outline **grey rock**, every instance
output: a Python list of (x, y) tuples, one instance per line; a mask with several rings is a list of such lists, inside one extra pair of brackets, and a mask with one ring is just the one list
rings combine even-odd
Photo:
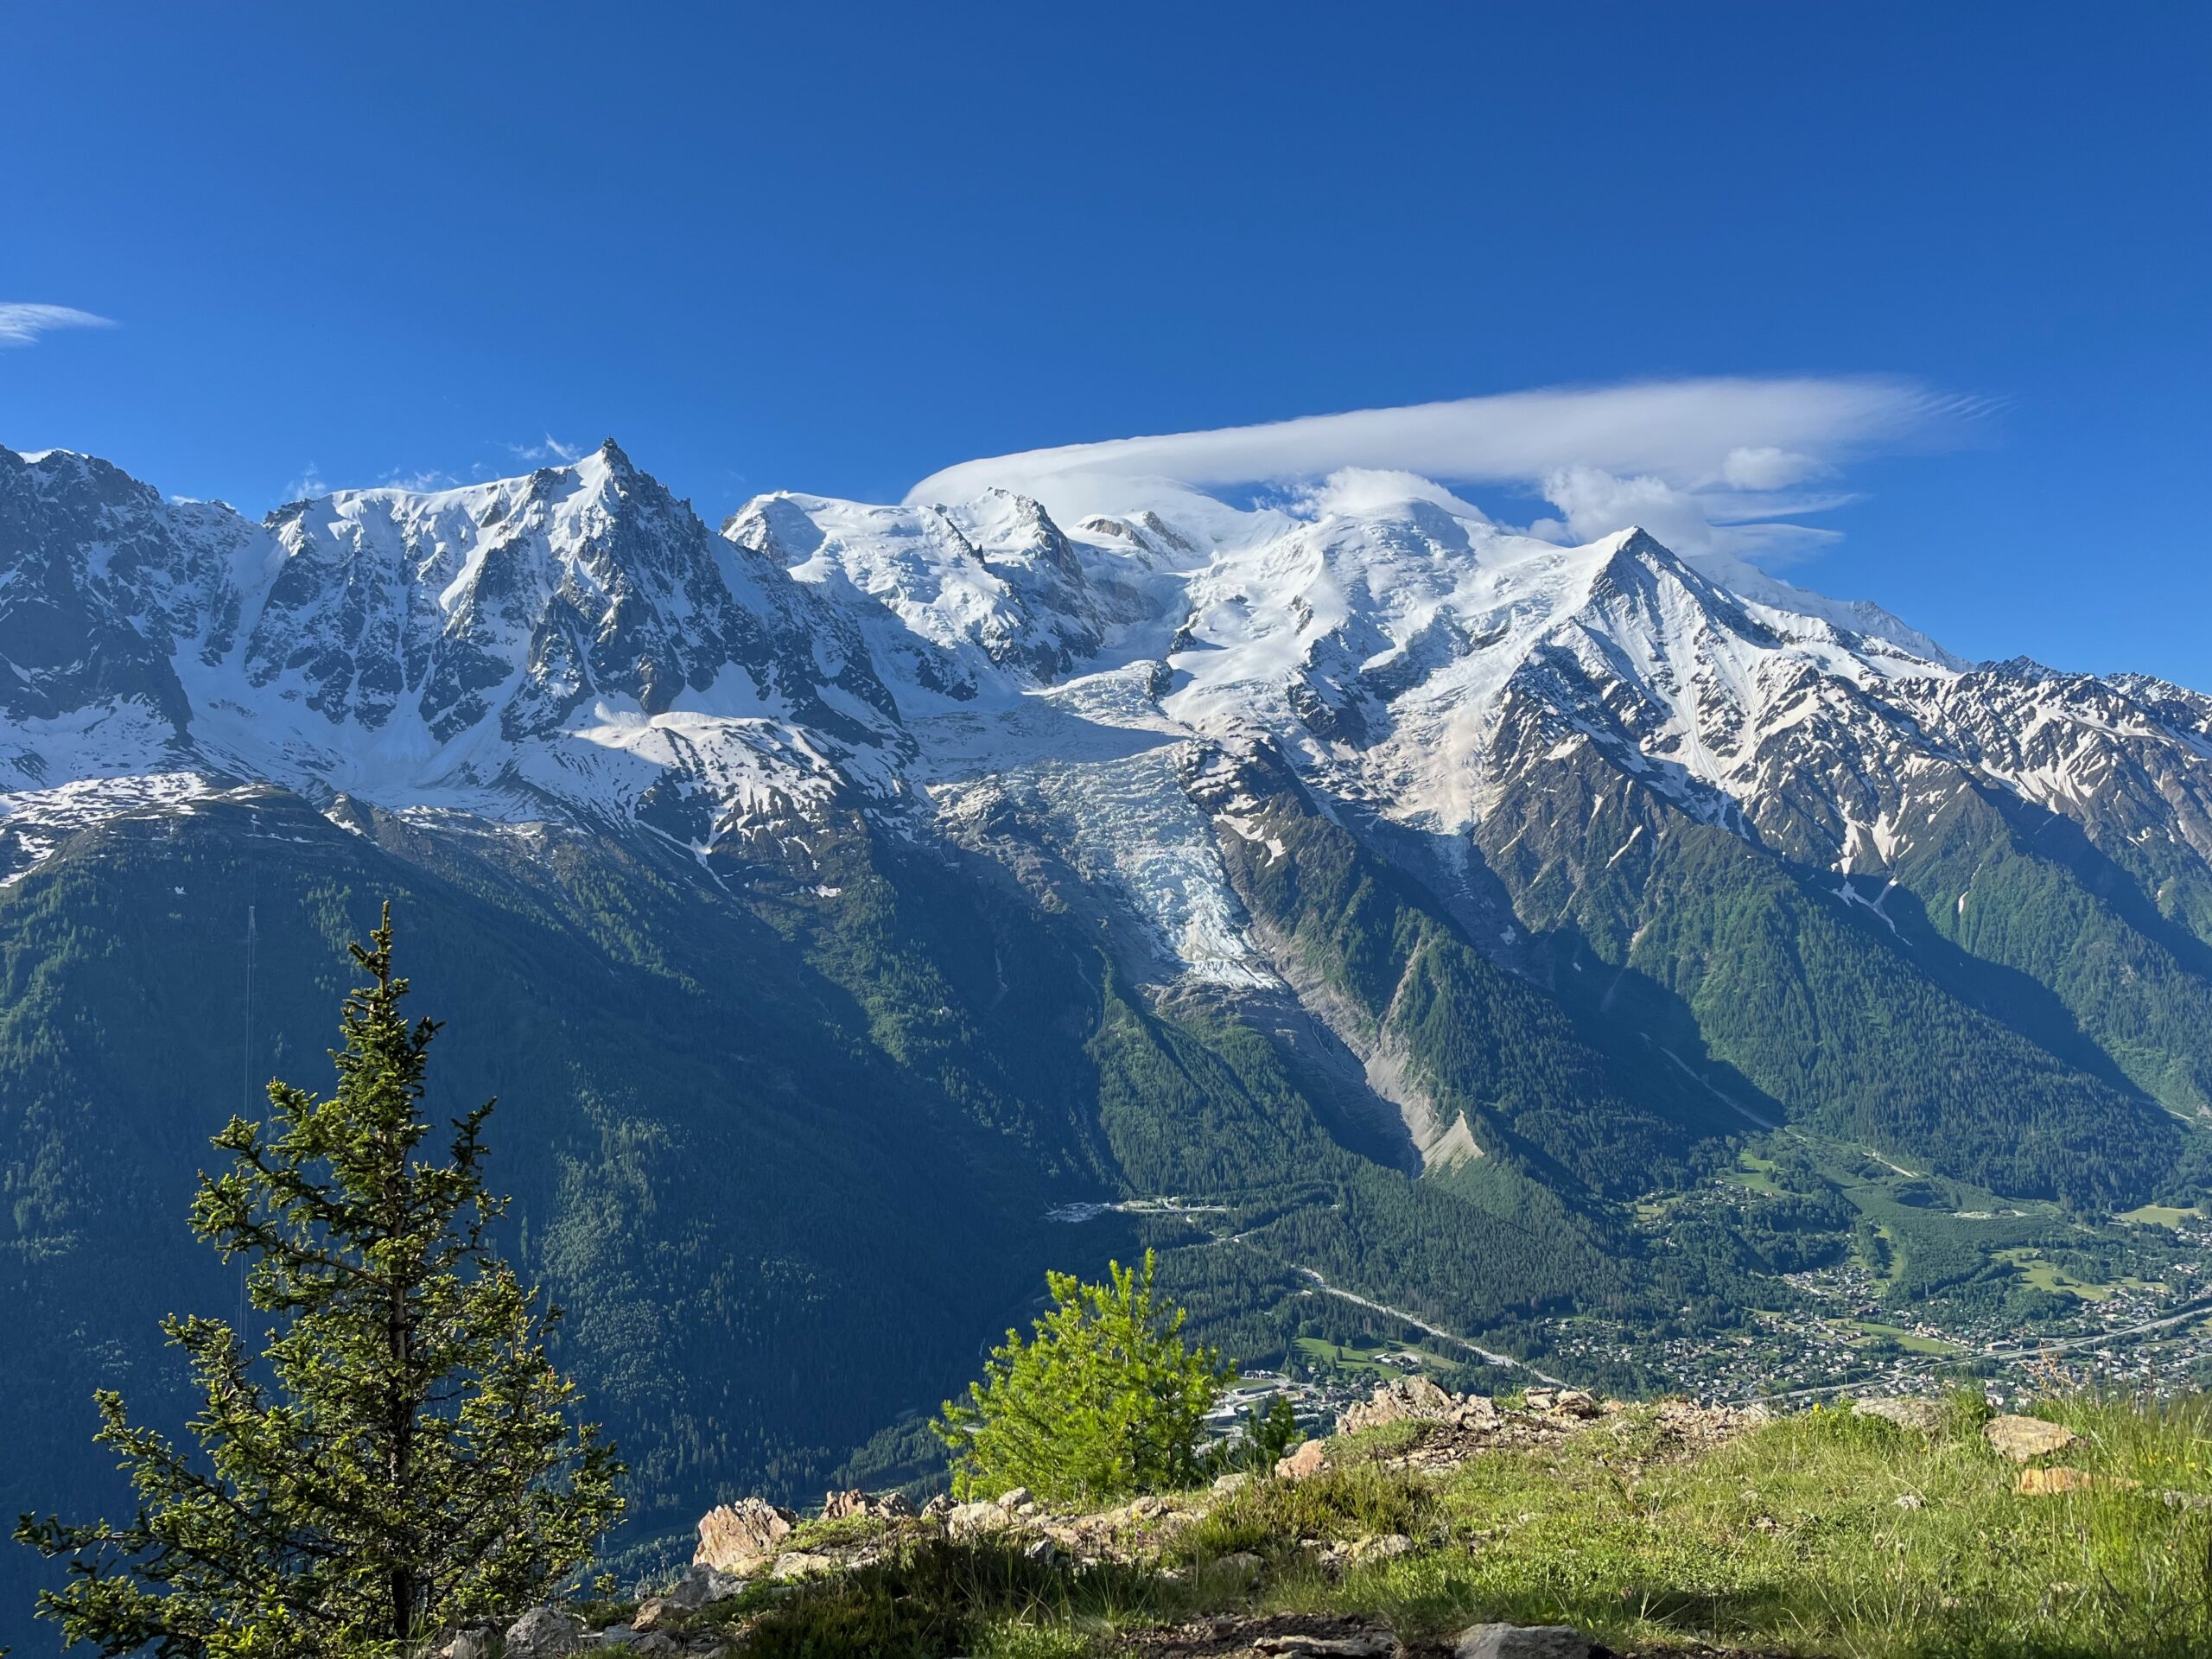
[(1013, 1516), (996, 1503), (976, 1502), (955, 1505), (944, 1515), (948, 1532), (956, 1539), (976, 1536), (1005, 1529), (1013, 1524)]
[[(644, 1620), (647, 1609), (658, 1606), (664, 1612), (690, 1612), (742, 1592), (746, 1580), (729, 1573), (695, 1562), (674, 1585), (639, 1608), (639, 1621)], [(638, 1622), (639, 1629), (652, 1629), (652, 1624)]]
[(1592, 1659), (1597, 1649), (1590, 1638), (1574, 1628), (1562, 1625), (1531, 1627), (1497, 1623), (1473, 1625), (1459, 1633), (1454, 1649), (1455, 1659)]
[(563, 1659), (582, 1645), (581, 1624), (575, 1618), (551, 1607), (539, 1607), (524, 1613), (506, 1630), (504, 1647), (505, 1659)]

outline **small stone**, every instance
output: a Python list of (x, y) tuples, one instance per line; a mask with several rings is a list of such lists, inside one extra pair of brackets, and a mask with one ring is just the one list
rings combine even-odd
[(1001, 1494), (996, 1501), (1001, 1508), (1010, 1510), (1017, 1510), (1022, 1505), (1030, 1502), (1033, 1497), (1030, 1490), (1023, 1486), (1016, 1486)]
[(2020, 1463), (2064, 1448), (2076, 1439), (2073, 1432), (2062, 1426), (2031, 1417), (2009, 1414), (1996, 1417), (1985, 1426), (1985, 1438), (1997, 1452)]
[(1021, 1551), (1025, 1559), (1044, 1567), (1052, 1567), (1061, 1559), (1061, 1549), (1051, 1538), (1039, 1538), (1030, 1543)]
[(1363, 1561), (1376, 1561), (1390, 1560), (1410, 1553), (1414, 1547), (1413, 1538), (1401, 1532), (1358, 1539), (1351, 1547), (1351, 1553), (1356, 1559)]
[(2096, 1489), (2139, 1489), (2140, 1483), (2126, 1478), (2094, 1475), (2085, 1471), (2063, 1466), (2022, 1469), (2015, 1490), (2023, 1496), (2048, 1496)]
[(796, 1579), (813, 1573), (833, 1571), (839, 1564), (829, 1555), (795, 1549), (785, 1553), (776, 1560), (770, 1576), (780, 1580)]
[(679, 1645), (672, 1637), (664, 1633), (656, 1631), (640, 1634), (626, 1649), (629, 1654), (644, 1656), (657, 1656), (671, 1655), (679, 1651)]
[(1925, 1507), (1925, 1499), (1917, 1492), (1905, 1492), (1894, 1500), (1896, 1508), (1904, 1510), (1918, 1510)]
[(1320, 1472), (1325, 1463), (1325, 1442), (1316, 1440), (1303, 1443), (1278, 1462), (1275, 1471), (1280, 1479), (1303, 1480)]
[(1250, 1483), (1251, 1476), (1248, 1471), (1236, 1471), (1219, 1476), (1213, 1484), (1212, 1490), (1217, 1494), (1225, 1496), (1232, 1494), (1241, 1490)]
[(1941, 1427), (1943, 1412), (1938, 1402), (1923, 1399), (1883, 1397), (1853, 1401), (1853, 1410), (1859, 1414), (1880, 1418), (1908, 1432), (1931, 1434)]
[(537, 1607), (522, 1615), (505, 1632), (504, 1652), (507, 1659), (563, 1659), (582, 1646), (581, 1624), (574, 1618), (550, 1607)]
[(488, 1636), (484, 1632), (469, 1630), (455, 1633), (437, 1652), (437, 1659), (489, 1659), (490, 1645)]
[(1397, 1651), (1398, 1644), (1394, 1637), (1383, 1631), (1332, 1637), (1300, 1633), (1261, 1637), (1253, 1645), (1260, 1653), (1316, 1659), (1382, 1659)]
[(1453, 1650), (1455, 1659), (1591, 1659), (1595, 1648), (1590, 1638), (1573, 1628), (1563, 1625), (1529, 1627), (1503, 1624), (1484, 1624), (1470, 1627), (1460, 1633)]
[(674, 1613), (682, 1611), (672, 1606), (666, 1597), (652, 1597), (641, 1603), (631, 1620), (631, 1630), (641, 1632), (653, 1630), (662, 1624)]

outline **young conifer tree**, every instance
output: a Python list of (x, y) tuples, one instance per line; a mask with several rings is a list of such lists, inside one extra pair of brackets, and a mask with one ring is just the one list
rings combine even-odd
[(1201, 1476), (1205, 1417), (1237, 1373), (1215, 1350), (1190, 1347), (1181, 1335), (1185, 1310), (1163, 1308), (1155, 1298), (1155, 1255), (1147, 1249), (1141, 1270), (1109, 1262), (1107, 1284), (1083, 1284), (1070, 1274), (1047, 1273), (1054, 1308), (1035, 1321), (1033, 1338), (1026, 1342), (1013, 1330), (988, 1358), (983, 1380), (970, 1383), (967, 1405), (948, 1401), (931, 1427), (951, 1453), (954, 1491), (962, 1498), (992, 1497), (1020, 1485), (1048, 1501), (1091, 1502), (1191, 1485)]
[(493, 1250), (486, 1234), (506, 1205), (484, 1183), (486, 1103), (456, 1122), (443, 1158), (420, 1155), (432, 1127), (422, 1113), (428, 1050), (438, 1025), (403, 1013), (409, 982), (394, 975), (389, 906), (368, 947), (350, 947), (369, 982), (346, 998), (335, 1092), (325, 1099), (280, 1081), (270, 1084), (270, 1124), (235, 1118), (213, 1142), (232, 1158), (226, 1173), (202, 1177), (190, 1224), (226, 1259), (246, 1255), (251, 1305), (275, 1322), (260, 1356), (220, 1319), (171, 1316), (163, 1328), (186, 1355), (203, 1403), (191, 1424), (200, 1458), (130, 1419), (119, 1394), (99, 1393), (99, 1441), (116, 1452), (137, 1491), (135, 1519), (79, 1526), (25, 1516), (16, 1537), (71, 1564), (67, 1585), (39, 1599), (66, 1638), (115, 1656), (146, 1649), (168, 1659), (383, 1659), (460, 1620), (519, 1611), (582, 1563), (620, 1511), (619, 1464), (594, 1427), (572, 1427), (575, 1389), (550, 1363), (545, 1334), (556, 1317)]

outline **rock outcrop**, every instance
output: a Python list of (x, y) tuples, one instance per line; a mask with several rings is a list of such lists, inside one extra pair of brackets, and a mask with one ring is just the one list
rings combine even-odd
[(694, 1557), (694, 1564), (741, 1575), (752, 1573), (773, 1556), (797, 1522), (796, 1513), (748, 1497), (735, 1504), (720, 1506), (706, 1514), (698, 1523), (699, 1541)]

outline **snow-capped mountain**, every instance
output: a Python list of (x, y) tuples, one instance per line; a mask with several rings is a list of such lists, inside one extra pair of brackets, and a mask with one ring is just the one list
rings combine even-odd
[(575, 464), (449, 492), (342, 491), (249, 521), (219, 504), (169, 501), (105, 462), (63, 452), (0, 456), (0, 821), (13, 826), (15, 873), (69, 827), (251, 779), (400, 811), (437, 808), (501, 823), (563, 818), (667, 836), (705, 859), (849, 807), (977, 848), (1016, 820), (1135, 923), (1146, 978), (1274, 983), (1220, 861), (1237, 816), (1201, 810), (1186, 782), (1192, 752), (1268, 744), (1325, 799), (1418, 832), (1498, 849), (1499, 804), (1583, 754), (1631, 791), (1812, 866), (1860, 877), (1889, 873), (1956, 791), (1993, 788), (2074, 821), (2114, 860), (2195, 883), (2212, 853), (2212, 700), (2144, 678), (2062, 676), (2023, 662), (1969, 669), (1885, 611), (1807, 594), (1738, 561), (1692, 564), (1637, 531), (1569, 548), (1505, 531), (1440, 491), (1341, 478), (1300, 510), (1238, 511), (1193, 493), (1152, 491), (1132, 512), (1058, 526), (1037, 502), (995, 490), (968, 503), (880, 507), (781, 493), (753, 500), (715, 535), (611, 443)]

